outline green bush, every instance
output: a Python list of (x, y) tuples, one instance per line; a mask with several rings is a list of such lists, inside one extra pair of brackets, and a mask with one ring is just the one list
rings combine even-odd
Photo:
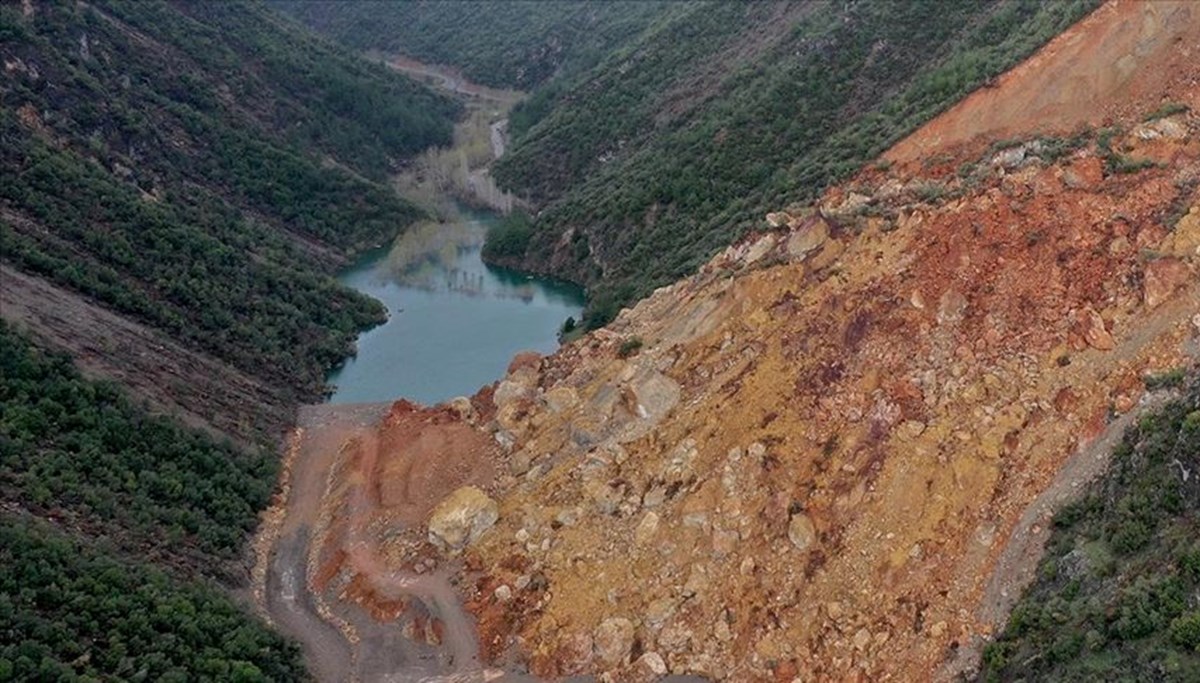
[(623, 359), (635, 355), (643, 346), (643, 341), (638, 337), (633, 337), (622, 341), (618, 349), (618, 357)]
[(50, 526), (16, 519), (0, 514), (0, 681), (256, 681), (307, 681), (298, 646), (271, 632), (263, 623), (243, 611), (207, 581), (180, 581), (146, 564), (126, 560), (102, 547), (73, 540)]
[(533, 224), (528, 214), (520, 211), (515, 211), (501, 220), (489, 229), (483, 249), (483, 256), (490, 261), (502, 261), (519, 260), (523, 258), (533, 235)]
[(235, 562), (245, 539), (258, 524), (258, 511), (267, 505), (275, 484), (278, 464), (270, 449), (239, 450), (132, 405), (114, 385), (84, 380), (66, 356), (41, 352), (0, 319), (0, 496), (36, 512), (45, 511), (121, 540), (127, 547), (148, 550), (215, 574)]
[(1192, 611), (1173, 620), (1170, 626), (1170, 637), (1173, 644), (1183, 649), (1191, 651), (1200, 651), (1200, 611)]

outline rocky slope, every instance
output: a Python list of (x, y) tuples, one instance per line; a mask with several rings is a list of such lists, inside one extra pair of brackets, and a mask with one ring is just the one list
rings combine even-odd
[[(545, 358), (521, 356), (502, 380), (473, 397), (428, 410), (401, 403), (334, 466), (322, 508), (354, 512), (318, 525), (315, 570), (320, 595), (391, 621), (405, 609), (380, 577), (449, 570), (478, 623), (482, 660), (526, 666), (539, 677), (602, 673), (610, 680), (655, 680), (669, 672), (725, 680), (921, 680), (972, 671), (1040, 553), (1050, 509), (1103, 467), (1104, 439), (1144, 402), (1146, 376), (1194, 362), (1200, 322), (1200, 68), (1181, 60), (1168, 78), (1140, 80), (1136, 98), (1103, 79), (1073, 93), (1094, 103), (1046, 130), (1036, 118), (1006, 120), (1006, 142), (931, 134), (950, 120), (971, 120), (970, 100), (915, 134), (923, 156), (877, 164), (809, 205), (768, 214), (761, 231), (720, 253), (691, 277), (658, 290), (607, 326)], [(1065, 63), (1057, 40), (1033, 60), (1067, 81), (1087, 65)], [(1162, 64), (1195, 45), (1166, 41), (1145, 48), (1141, 64)], [(1025, 87), (1023, 79), (1005, 78), (976, 107)], [(1112, 3), (1114, 21), (1151, 13), (1144, 4)], [(1175, 15), (1176, 35), (1194, 36), (1200, 14)], [(1095, 116), (1107, 127), (1056, 137)]]

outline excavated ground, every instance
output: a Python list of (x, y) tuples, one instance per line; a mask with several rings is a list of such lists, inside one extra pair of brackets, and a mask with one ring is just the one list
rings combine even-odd
[[(1170, 40), (1145, 42), (1137, 64), (1176, 64), (1168, 79), (1133, 96), (1102, 78), (1082, 90), (1097, 107), (1114, 91), (1113, 130), (993, 148), (972, 133), (917, 132), (925, 160), (875, 166), (810, 206), (767, 216), (771, 228), (727, 249), (692, 277), (658, 291), (609, 325), (545, 358), (519, 356), (501, 381), (473, 397), (430, 409), (397, 402), (377, 424), (328, 441), (329, 468), (310, 529), (306, 584), (319, 612), (348, 636), (364, 679), (362, 647), (433, 654), (426, 670), (484, 679), (524, 667), (541, 679), (592, 674), (616, 681), (657, 681), (666, 673), (736, 681), (947, 679), (973, 670), (981, 645), (996, 631), (1039, 554), (1048, 513), (1104, 467), (1105, 442), (1146, 400), (1145, 377), (1193, 362), (1200, 326), (1200, 116), (1187, 111), (1141, 120), (1169, 100), (1200, 112), (1200, 65), (1160, 58), (1182, 49)], [(432, 543), (425, 524), (440, 500), (466, 484), (478, 487), (497, 502), (498, 521), (459, 554)], [(1190, 36), (1200, 17), (1168, 2), (1147, 7), (1115, 1), (1095, 15), (1125, 27), (1131, 16), (1163, 17), (1172, 34)], [(1056, 42), (1032, 61), (1067, 78), (1087, 64)], [(1066, 36), (1068, 46), (1106, 27), (1093, 17)], [(1031, 118), (1005, 124), (1007, 137), (1044, 132)]]

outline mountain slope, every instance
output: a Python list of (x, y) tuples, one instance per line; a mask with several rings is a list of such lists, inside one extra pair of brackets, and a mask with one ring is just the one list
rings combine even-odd
[(247, 616), (214, 586), (201, 582), (181, 582), (144, 563), (118, 559), (89, 543), (82, 543), (42, 523), (0, 515), (0, 655), (0, 680), (68, 680), (255, 681), (306, 681), (296, 646), (268, 630), (264, 624)]
[[(2, 84), (0, 226), (4, 262), (183, 342), (192, 349), (300, 398), (318, 396), (326, 370), (347, 355), (356, 332), (382, 318), (377, 304), (336, 285), (325, 276), (350, 252), (392, 237), (419, 213), (377, 181), (407, 154), (448, 141), (457, 105), (387, 70), (361, 62), (250, 3), (113, 2), (88, 5), (38, 3), (0, 8), (5, 78)], [(53, 338), (53, 323), (33, 307), (25, 322)]]
[[(1054, 508), (1086, 489), (1112, 456), (1107, 445), (1159, 398), (1156, 389), (1200, 357), (1200, 61), (1189, 58), (1200, 24), (1189, 3), (1117, 3), (1067, 30), (1019, 68), (1072, 95), (1077, 119), (1060, 122), (1070, 130), (1099, 114), (1107, 126), (1051, 136), (1035, 115), (1006, 121), (1007, 139), (936, 140), (944, 118), (914, 133), (927, 146), (917, 161), (872, 165), (809, 204), (763, 215), (766, 227), (724, 249), (690, 276), (643, 299), (612, 322), (545, 358), (521, 355), (503, 379), (466, 400), (426, 409), (398, 401), (370, 433), (357, 432), (330, 469), (321, 510), (330, 512), (313, 534), (323, 578), (313, 596), (339, 610), (395, 614), (394, 580), (411, 572), (453, 577), (478, 624), (485, 663), (524, 663), (538, 676), (606, 675), (616, 680), (651, 680), (668, 672), (728, 680), (928, 680), (972, 676), (1039, 557)], [(1181, 608), (1177, 584), (1134, 587), (1129, 620), (1150, 634), (1173, 628), (1172, 652), (1152, 645), (1123, 664), (1144, 681), (1190, 658), (1192, 625)], [(1071, 49), (1132, 24), (1160, 34), (1133, 55), (1126, 81), (1092, 78), (1096, 65)], [(1002, 673), (1057, 671), (1006, 654), (1037, 656), (1036, 639), (1067, 613), (1048, 608), (993, 652)], [(1116, 506), (1125, 544), (1153, 541), (1153, 500), (1134, 494)], [(985, 118), (988, 98), (968, 98), (949, 118)], [(1028, 98), (1025, 77), (996, 81), (997, 97)], [(416, 445), (455, 444), (438, 450), (443, 468), (419, 458)]]
[[(1100, 0), (1043, 3), (1027, 0), (997, 0), (992, 2), (862, 3), (673, 3), (625, 12), (610, 3), (491, 4), (419, 3), (279, 3), (309, 24), (354, 47), (398, 52), (459, 67), (476, 81), (535, 87), (529, 99), (515, 108), (510, 121), (515, 142), (494, 170), (498, 183), (533, 205), (536, 220), (531, 230), (518, 221), (494, 237), (504, 247), (487, 250), (491, 261), (570, 279), (589, 286), (588, 326), (602, 325), (623, 306), (697, 268), (717, 250), (754, 228), (762, 213), (787, 203), (809, 201), (830, 183), (845, 178), (917, 126), (1010, 67), (1098, 5)], [(591, 22), (581, 41), (565, 37)], [(530, 69), (514, 74), (512, 59)], [(564, 64), (558, 72), (545, 69), (546, 62)]]
[(530, 90), (559, 75), (581, 71), (594, 65), (616, 46), (634, 36), (661, 15), (672, 11), (671, 2), (619, 0), (599, 3), (556, 0), (482, 0), (468, 3), (442, 0), (396, 3), (373, 1), (349, 3), (324, 0), (272, 0), (271, 6), (295, 17), (312, 28), (354, 49), (399, 53), (429, 63), (457, 66), (473, 82), (496, 87)]
[(500, 183), (541, 208), (525, 257), (515, 263), (593, 285), (592, 324), (605, 321), (622, 306), (695, 269), (717, 250), (753, 228), (766, 210), (812, 199), (825, 186), (849, 175), (912, 129), (1011, 66), (1085, 14), (1098, 3), (995, 2), (991, 3), (886, 3), (725, 4), (699, 7), (648, 33), (562, 95), (544, 119), (519, 138), (494, 173)]
[(380, 304), (338, 284), (330, 275), (357, 251), (389, 239), (422, 215), (384, 182), (409, 156), (449, 139), (459, 105), (381, 67), (370, 65), (251, 2), (29, 2), (0, 4), (0, 442), (0, 680), (306, 680), (299, 650), (223, 592), (244, 585), (248, 574), (244, 544), (278, 483), (277, 439), (292, 423), (297, 403), (321, 397), (327, 370), (348, 356), (357, 333), (385, 316)]
[(1131, 426), (1115, 453), (1108, 473), (1055, 518), (1046, 553), (1037, 570), (1036, 580), (1014, 610), (1002, 635), (985, 651), (982, 680), (1080, 680), (1088, 678), (1188, 681), (1200, 679), (1200, 611), (1194, 599), (1200, 584), (1200, 481), (1195, 475), (1200, 469), (1200, 384), (1179, 372), (1166, 376), (1166, 385), (1180, 385), (1183, 396)]

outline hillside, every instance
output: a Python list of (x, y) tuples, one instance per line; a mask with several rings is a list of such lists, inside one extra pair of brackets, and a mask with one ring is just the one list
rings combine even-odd
[(1158, 378), (1158, 384), (1182, 390), (1180, 398), (1131, 427), (1114, 453), (1110, 472), (1057, 516), (1033, 585), (1015, 608), (1002, 635), (985, 651), (983, 681), (1081, 680), (1087, 678), (1192, 681), (1200, 679), (1200, 613), (1194, 597), (1200, 587), (1200, 449), (1200, 383), (1180, 372)]
[[(1098, 0), (1046, 3), (1020, 0), (988, 2), (895, 3), (752, 3), (698, 2), (639, 7), (639, 12), (623, 12), (614, 3), (559, 3), (544, 12), (519, 3), (403, 3), (280, 3), (307, 23), (356, 48), (398, 52), (459, 67), (474, 80), (533, 88), (530, 98), (511, 114), (514, 144), (494, 170), (498, 183), (534, 205), (534, 226), (498, 231), (488, 255), (494, 262), (558, 276), (589, 286), (588, 327), (605, 324), (623, 306), (693, 271), (720, 249), (755, 227), (765, 211), (814, 199), (825, 186), (848, 176), (925, 121), (1018, 62), (1098, 5)], [(562, 64), (592, 66), (548, 72), (540, 67), (560, 53), (546, 44), (562, 45)], [(583, 17), (595, 25), (583, 42), (563, 39)], [(514, 77), (510, 59), (530, 66), (532, 78)], [(573, 51), (589, 54), (589, 60), (572, 60)]]
[(811, 200), (827, 185), (848, 176), (918, 125), (1017, 62), (1097, 5), (1086, 2), (908, 3), (899, 8), (893, 3), (722, 4), (698, 8), (653, 32), (563, 94), (544, 119), (522, 136), (495, 172), (499, 183), (543, 209), (520, 264), (593, 285), (592, 323), (606, 321), (621, 307), (689, 272), (757, 224), (766, 210)]
[[(5, 78), (0, 87), (0, 208), (6, 312), (108, 375), (140, 385), (178, 385), (177, 373), (215, 364), (224, 368), (193, 379), (215, 385), (203, 395), (233, 394), (213, 404), (181, 388), (183, 408), (199, 422), (230, 424), (230, 410), (256, 411), (261, 396), (281, 393), (266, 404), (318, 397), (326, 370), (347, 355), (356, 333), (383, 316), (377, 304), (333, 283), (326, 275), (350, 253), (389, 238), (419, 215), (415, 209), (378, 182), (408, 154), (448, 140), (458, 105), (378, 66), (369, 65), (303, 32), (254, 3), (111, 2), (88, 5), (30, 3), (0, 7)], [(182, 368), (148, 368), (139, 360), (138, 341), (161, 348), (181, 344), (192, 357)], [(88, 323), (66, 332), (54, 311), (66, 307)], [(268, 415), (256, 427), (269, 435), (283, 426)], [(132, 339), (124, 344), (110, 313), (115, 313)]]
[[(1149, 680), (1194, 669), (1187, 534), (1191, 522), (1178, 472), (1194, 461), (1191, 393), (1153, 415), (1200, 357), (1200, 59), (1200, 16), (1188, 4), (1114, 1), (1067, 30), (1014, 70), (923, 126), (892, 150), (920, 148), (919, 156), (870, 165), (805, 205), (786, 203), (758, 217), (761, 227), (721, 251), (686, 278), (657, 290), (599, 329), (547, 356), (519, 355), (504, 378), (470, 397), (427, 408), (404, 401), (372, 407), (377, 416), (321, 414), (297, 431), (296, 442), (332, 455), (293, 473), (293, 486), (309, 491), (295, 524), (312, 523), (307, 552), (308, 590), (362, 661), (381, 662), (373, 646), (388, 623), (419, 638), (427, 617), (448, 625), (442, 647), (457, 657), (444, 671), (465, 674), (492, 666), (552, 678), (584, 674), (640, 682), (682, 673), (717, 680), (951, 680), (988, 673), (1036, 680), (1062, 672)], [(1046, 132), (1036, 106), (1004, 120), (1003, 138), (949, 135), (960, 122), (987, 121), (993, 101), (1046, 102), (1031, 82), (1071, 96), (1056, 122), (1065, 132)], [(1047, 601), (1062, 553), (1082, 543), (1115, 572), (1088, 579), (1097, 599)], [(1055, 511), (1086, 492), (1097, 492), (1066, 512), (1033, 596), (1012, 612), (1037, 569)], [(478, 624), (477, 662), (457, 659), (472, 643), (459, 629), (463, 607)], [(1124, 448), (1111, 448), (1130, 425), (1137, 425)], [(1106, 54), (1088, 47), (1113, 37)], [(1115, 474), (1099, 480), (1111, 457)], [(1105, 75), (1115, 61), (1124, 76)]]
[(389, 239), (423, 215), (387, 185), (388, 178), (417, 152), (449, 141), (461, 106), (408, 79), (361, 60), (252, 2), (130, 2), (62, 3), (30, 0), (0, 5), (0, 454), (0, 680), (306, 680), (299, 649), (246, 610), (229, 592), (247, 582), (246, 542), (278, 484), (278, 439), (293, 422), (296, 405), (322, 397), (326, 372), (349, 354), (357, 334), (386, 315), (379, 303), (337, 284), (331, 274), (357, 252)]
[(481, 0), (469, 3), (446, 0), (394, 3), (375, 0), (350, 3), (325, 0), (271, 0), (270, 5), (337, 41), (358, 50), (400, 54), (429, 63), (458, 66), (469, 80), (485, 85), (527, 91), (565, 73), (577, 73), (595, 65), (611, 51), (639, 33), (660, 16), (671, 12), (673, 3), (656, 0), (618, 0), (607, 2), (579, 2), (567, 0)]

